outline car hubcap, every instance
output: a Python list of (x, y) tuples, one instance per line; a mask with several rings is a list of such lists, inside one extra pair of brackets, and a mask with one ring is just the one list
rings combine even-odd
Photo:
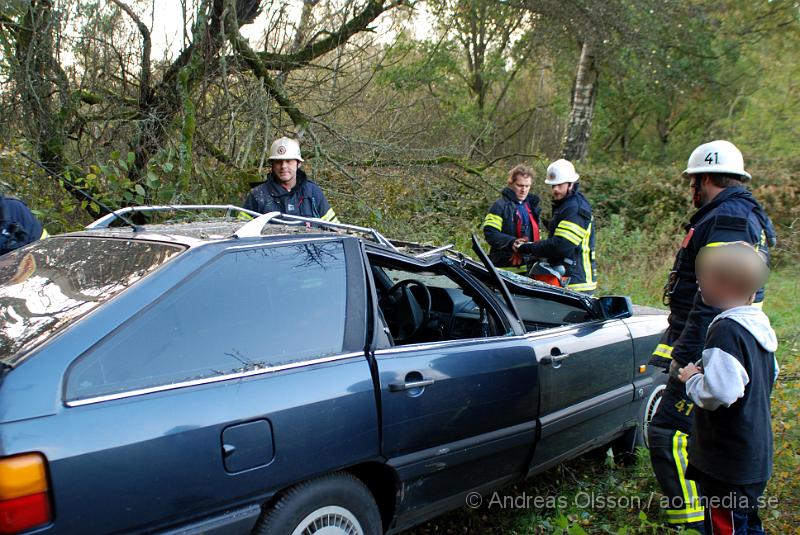
[(328, 506), (315, 510), (301, 521), (292, 533), (292, 535), (364, 535), (364, 532), (355, 516), (347, 509), (337, 506)]
[(647, 402), (646, 411), (644, 415), (644, 420), (642, 423), (642, 430), (645, 444), (649, 449), (649, 441), (648, 432), (650, 423), (660, 404), (665, 386), (659, 384), (651, 394)]

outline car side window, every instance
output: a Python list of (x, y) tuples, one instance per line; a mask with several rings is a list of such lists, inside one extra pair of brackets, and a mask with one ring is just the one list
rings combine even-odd
[(528, 332), (572, 324), (588, 322), (593, 319), (591, 313), (577, 303), (570, 303), (529, 295), (513, 293), (513, 299)]
[(442, 265), (423, 268), (418, 266), (406, 265), (371, 257), (372, 270), (377, 290), (378, 304), (383, 319), (395, 345), (436, 342), (495, 336), (506, 332), (495, 312), (476, 291), (467, 284), (458, 280)]
[(70, 401), (287, 364), (337, 354), (343, 350), (347, 288), (344, 247), (340, 240), (275, 246), (229, 252), (211, 262), (100, 342), (77, 360), (68, 371), (66, 391)]

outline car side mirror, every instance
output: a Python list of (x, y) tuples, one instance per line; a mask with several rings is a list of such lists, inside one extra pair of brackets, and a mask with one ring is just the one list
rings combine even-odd
[(621, 319), (633, 316), (633, 305), (631, 299), (626, 296), (604, 296), (599, 298), (600, 305), (607, 319)]

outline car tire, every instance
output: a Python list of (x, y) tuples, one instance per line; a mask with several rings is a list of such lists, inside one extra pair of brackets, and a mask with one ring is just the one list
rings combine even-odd
[(319, 531), (326, 534), (359, 535), (379, 535), (383, 533), (381, 515), (374, 499), (367, 487), (358, 479), (350, 474), (336, 473), (300, 483), (288, 489), (272, 504), (264, 509), (253, 531), (254, 535), (312, 535)]
[(648, 437), (648, 431), (650, 423), (660, 403), (666, 383), (666, 374), (658, 374), (654, 379), (654, 385), (650, 393), (641, 405), (636, 425), (630, 428), (620, 437), (612, 442), (612, 450), (616, 464), (629, 464), (636, 460), (636, 448), (642, 447), (649, 448)]

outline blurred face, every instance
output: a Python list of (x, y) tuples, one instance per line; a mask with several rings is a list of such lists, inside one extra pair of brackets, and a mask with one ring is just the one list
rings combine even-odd
[(723, 273), (713, 269), (708, 269), (703, 272), (698, 274), (698, 282), (703, 302), (708, 305), (714, 307), (724, 310), (752, 303), (754, 295), (743, 295), (742, 289), (737, 287), (726, 278)]
[(285, 185), (288, 185), (296, 181), (296, 176), (299, 163), (297, 160), (271, 160), (271, 168), (273, 173), (277, 178), (281, 182)]
[(552, 190), (552, 194), (553, 200), (557, 201), (562, 199), (566, 197), (570, 190), (572, 185), (571, 183), (562, 183), (562, 184), (551, 185)]
[(514, 180), (509, 187), (514, 191), (518, 200), (522, 201), (526, 199), (530, 191), (532, 182), (532, 177), (523, 175), (516, 175)]

